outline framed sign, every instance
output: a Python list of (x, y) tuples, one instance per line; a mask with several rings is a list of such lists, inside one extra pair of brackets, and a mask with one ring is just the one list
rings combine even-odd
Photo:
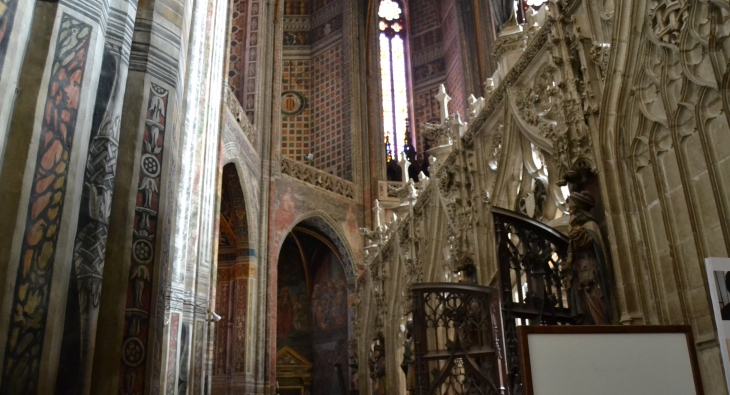
[(577, 394), (606, 395), (640, 395), (651, 394), (674, 395), (703, 395), (693, 337), (690, 326), (518, 326), (517, 331), (524, 389), (523, 393), (527, 395), (554, 395)]
[(730, 393), (730, 359), (729, 355), (730, 341), (730, 258), (706, 258), (705, 262), (712, 305), (719, 342), (720, 349), (724, 368), (726, 384)]

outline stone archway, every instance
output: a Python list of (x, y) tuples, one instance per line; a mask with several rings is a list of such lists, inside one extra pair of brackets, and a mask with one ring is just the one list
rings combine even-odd
[(277, 381), (280, 394), (296, 393), (325, 394), (340, 394), (345, 392), (342, 387), (347, 383), (348, 346), (351, 336), (349, 328), (350, 310), (347, 284), (352, 272), (352, 261), (346, 247), (334, 229), (323, 218), (311, 217), (298, 223), (287, 235), (281, 247), (278, 260), (276, 345), (277, 355)]
[(214, 311), (220, 318), (215, 327), (212, 380), (212, 393), (218, 391), (225, 392), (233, 387), (235, 383), (244, 382), (235, 377), (246, 377), (247, 372), (246, 359), (249, 350), (246, 349), (247, 327), (250, 320), (250, 296), (256, 273), (255, 251), (249, 244), (249, 216), (238, 171), (232, 162), (223, 167), (219, 227), (218, 255), (215, 303)]

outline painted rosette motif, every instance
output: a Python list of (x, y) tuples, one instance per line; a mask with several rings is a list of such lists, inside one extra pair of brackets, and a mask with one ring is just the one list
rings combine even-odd
[(127, 301), (124, 339), (122, 345), (122, 360), (120, 386), (120, 394), (136, 394), (144, 391), (146, 376), (146, 358), (150, 335), (149, 319), (152, 308), (152, 281), (154, 273), (155, 248), (158, 229), (158, 218), (160, 199), (161, 174), (168, 99), (168, 90), (152, 83), (149, 92), (140, 164), (133, 236), (132, 257), (127, 294)]

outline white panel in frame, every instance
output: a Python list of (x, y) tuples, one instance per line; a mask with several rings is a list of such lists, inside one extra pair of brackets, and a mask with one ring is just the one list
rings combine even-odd
[(525, 395), (555, 395), (578, 394), (605, 395), (645, 395), (650, 394), (673, 395), (704, 395), (700, 378), (693, 337), (690, 326), (518, 326), (517, 333)]
[(729, 352), (730, 344), (730, 258), (721, 258), (713, 257), (705, 259), (706, 270), (712, 305), (725, 374), (726, 384), (730, 393), (730, 361)]

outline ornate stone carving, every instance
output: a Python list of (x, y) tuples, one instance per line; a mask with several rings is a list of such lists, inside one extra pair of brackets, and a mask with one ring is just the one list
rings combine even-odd
[(351, 199), (355, 199), (355, 188), (354, 184), (328, 173), (302, 163), (286, 158), (282, 158), (280, 163), (281, 165), (281, 172), (296, 179), (323, 189), (341, 196)]
[(601, 82), (605, 82), (606, 75), (606, 71), (610, 54), (610, 44), (597, 43), (593, 43), (590, 49), (590, 57), (594, 64), (598, 67), (599, 75)]
[(527, 45), (528, 37), (526, 33), (521, 32), (500, 36), (492, 49), (492, 54), (496, 59), (500, 59), (505, 53), (516, 51), (524, 51)]
[(569, 296), (569, 304), (572, 310), (572, 315), (578, 318), (581, 323), (599, 325), (611, 325), (611, 311), (608, 278), (609, 274), (606, 250), (600, 230), (595, 220), (589, 213), (595, 204), (592, 196), (586, 192), (574, 192), (568, 199), (571, 217), (570, 222), (571, 227), (569, 235), (570, 241), (566, 263), (561, 272), (562, 280)]
[(666, 44), (677, 45), (680, 34), (684, 27), (689, 13), (687, 6), (680, 0), (662, 0), (654, 8), (649, 11), (648, 22), (650, 29), (650, 38), (656, 40), (658, 44)]
[(229, 84), (225, 84), (225, 96), (224, 101), (228, 109), (235, 119), (237, 124), (241, 129), (248, 140), (255, 148), (258, 140), (258, 138), (255, 127), (251, 123), (247, 115), (235, 95), (235, 94)]

